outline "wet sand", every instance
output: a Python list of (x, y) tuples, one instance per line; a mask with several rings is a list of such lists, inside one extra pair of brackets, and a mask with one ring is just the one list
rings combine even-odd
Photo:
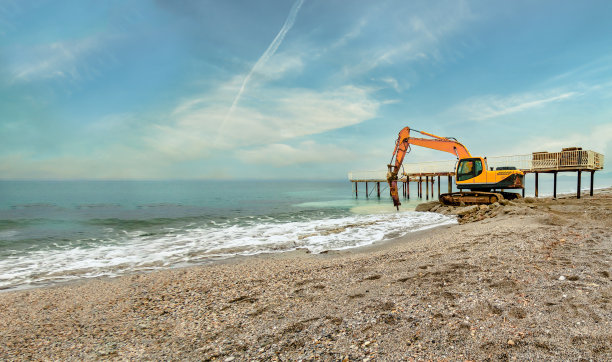
[(459, 224), (412, 234), (397, 240), (357, 250), (313, 255), (297, 252), (283, 255), (242, 258), (227, 263), (127, 276), (31, 290), (0, 293), (0, 359), (129, 359), (258, 360), (405, 360), (409, 359), (526, 360), (612, 360), (612, 191), (600, 190), (594, 197), (526, 200), (489, 208), (438, 208), (438, 212), (462, 214)]

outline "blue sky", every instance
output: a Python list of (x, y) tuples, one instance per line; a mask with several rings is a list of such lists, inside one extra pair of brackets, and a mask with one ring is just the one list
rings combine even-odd
[[(475, 155), (495, 156), (559, 150), (568, 146), (580, 146), (610, 155), (612, 148), (612, 1), (348, 1), (320, 0), (276, 1), (90, 1), (0, 0), (0, 178), (52, 178), (155, 179), (160, 178), (343, 179), (350, 170), (382, 169), (389, 160), (398, 131), (405, 126), (459, 139)], [(451, 155), (415, 148), (405, 162), (453, 159)]]

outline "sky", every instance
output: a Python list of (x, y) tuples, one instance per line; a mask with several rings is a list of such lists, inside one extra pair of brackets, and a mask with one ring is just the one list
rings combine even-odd
[[(384, 169), (389, 162), (398, 133), (404, 126), (460, 140), (474, 155), (491, 156), (518, 155), (578, 146), (612, 156), (612, 1), (517, 1), (215, 0), (102, 1), (86, 0), (0, 0), (0, 179), (345, 179), (348, 171)], [(454, 159), (450, 154), (414, 147), (405, 163)]]

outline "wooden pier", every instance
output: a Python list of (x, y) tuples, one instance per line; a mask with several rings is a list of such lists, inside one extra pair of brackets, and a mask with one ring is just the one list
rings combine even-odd
[[(539, 174), (553, 174), (553, 198), (557, 198), (557, 174), (564, 172), (577, 172), (577, 198), (581, 198), (581, 181), (583, 172), (590, 172), (590, 184), (589, 195), (593, 197), (593, 189), (595, 172), (603, 169), (604, 163), (604, 156), (596, 152), (575, 147), (564, 149), (560, 152), (536, 152), (526, 155), (492, 157), (487, 159), (489, 168), (513, 167), (524, 172), (526, 176), (531, 173), (535, 176), (534, 198), (539, 196)], [(452, 192), (454, 181), (456, 160), (404, 164), (404, 171), (398, 181), (398, 187), (401, 191), (404, 198), (410, 198), (410, 183), (416, 183), (417, 197), (423, 199), (434, 198), (434, 185), (437, 181), (437, 195), (441, 194), (440, 177), (447, 177), (448, 193)], [(383, 190), (388, 187), (386, 176), (386, 170), (377, 170), (375, 171), (358, 171), (349, 173), (349, 181), (354, 183), (355, 197), (358, 197), (359, 183), (365, 183), (365, 194), (368, 199), (372, 193), (367, 186), (371, 183), (376, 184), (376, 196), (380, 199), (381, 186), (383, 182)], [(525, 189), (522, 189), (522, 196), (525, 197)], [(425, 192), (422, 191), (425, 185)]]

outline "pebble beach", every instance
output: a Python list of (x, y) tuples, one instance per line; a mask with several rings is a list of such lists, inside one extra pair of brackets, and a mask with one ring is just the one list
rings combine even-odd
[(457, 216), (459, 223), (418, 232), (390, 241), (356, 249), (313, 254), (303, 251), (238, 258), (216, 264), (130, 275), (116, 278), (101, 278), (50, 287), (0, 293), (0, 360), (88, 360), (163, 359), (235, 361), (250, 360), (576, 360), (612, 360), (612, 189), (597, 190), (593, 197), (528, 198), (485, 207), (441, 207), (433, 203), (418, 208)]

